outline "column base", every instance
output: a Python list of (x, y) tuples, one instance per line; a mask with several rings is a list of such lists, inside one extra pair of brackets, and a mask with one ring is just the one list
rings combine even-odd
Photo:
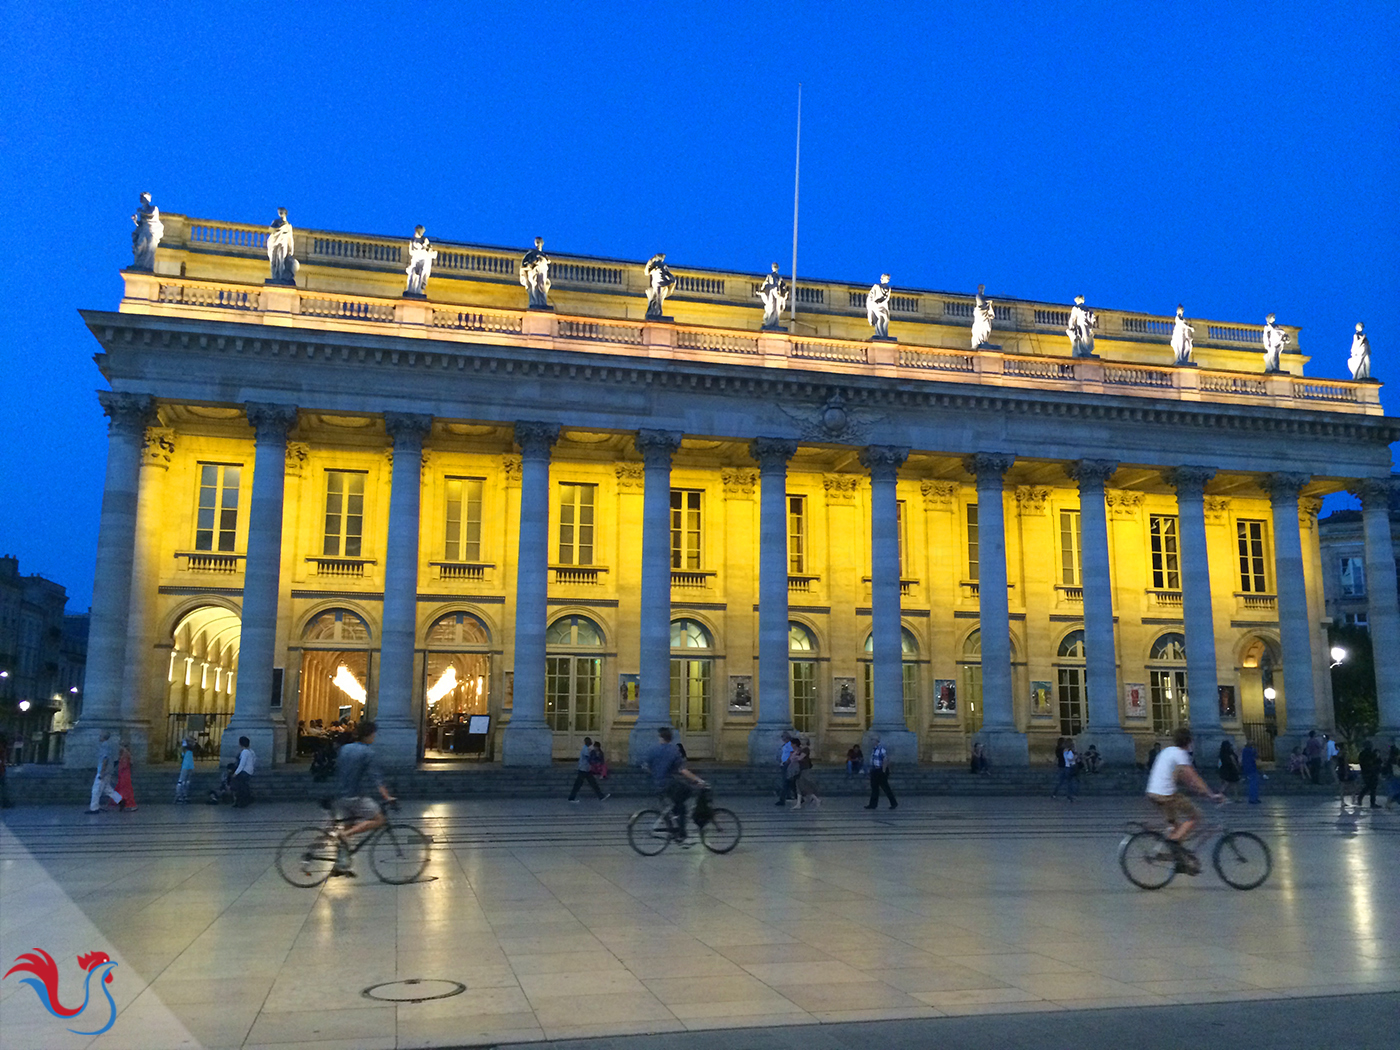
[[(66, 733), (64, 743), (64, 766), (68, 768), (90, 769), (95, 770), (101, 732), (110, 732), (112, 743), (119, 741), (125, 726), (120, 720), (101, 721), (82, 720)], [(113, 759), (117, 757), (118, 747), (112, 746)]]
[(874, 744), (874, 740), (877, 736), (886, 749), (891, 763), (897, 766), (918, 764), (918, 735), (901, 725), (886, 727), (875, 725), (863, 734), (861, 740), (862, 751), (868, 763)]
[(513, 722), (506, 727), (502, 736), (502, 764), (506, 766), (525, 766), (536, 767), (549, 766), (553, 760), (553, 733), (546, 725), (518, 725)]
[[(1137, 765), (1135, 744), (1132, 737), (1120, 728), (1096, 729), (1091, 727), (1086, 729), (1075, 738), (1075, 751), (1077, 756), (1082, 756), (1091, 744), (1097, 748), (1102, 766), (1118, 768), (1133, 768)], [(1218, 750), (1219, 742), (1218, 738), (1214, 744)]]
[(274, 726), (270, 721), (255, 725), (232, 722), (224, 729), (220, 744), (220, 763), (237, 762), (241, 748), (239, 741), (240, 737), (248, 737), (256, 758), (254, 776), (259, 768), (266, 769), (275, 764), (276, 738)]
[[(628, 764), (634, 766), (640, 764), (660, 741), (656, 730), (669, 725), (669, 722), (644, 722), (638, 721), (629, 733), (628, 744)], [(673, 728), (673, 739), (681, 739), (681, 734)]]
[(1027, 734), (1011, 729), (985, 729), (973, 735), (972, 741), (982, 743), (986, 754), (994, 772), (997, 766), (1025, 767), (1029, 766), (1029, 754)]
[(380, 723), (377, 729), (374, 746), (380, 760), (385, 767), (403, 768), (415, 766), (418, 758), (418, 733), (416, 727), (409, 723), (389, 724)]
[(781, 746), (781, 736), (784, 732), (796, 733), (790, 725), (781, 724), (758, 724), (751, 730), (748, 739), (749, 764), (755, 766), (776, 768), (779, 753)]

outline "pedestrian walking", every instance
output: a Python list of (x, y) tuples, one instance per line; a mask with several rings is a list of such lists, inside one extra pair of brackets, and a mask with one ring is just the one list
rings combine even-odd
[(7, 779), (7, 767), (9, 748), (8, 738), (4, 734), (0, 734), (0, 808), (12, 808), (12, 802), (8, 796)]
[(1400, 801), (1400, 746), (1393, 737), (1392, 741), (1382, 765), (1381, 773), (1386, 783), (1385, 791), (1387, 796), (1386, 809)]
[(898, 804), (889, 782), (891, 764), (886, 749), (878, 736), (873, 736), (870, 760), (870, 777), (871, 789), (869, 802), (864, 808), (873, 810), (877, 809), (880, 792), (883, 791), (889, 802), (890, 810), (897, 808)]
[(246, 808), (253, 800), (251, 788), (251, 779), (255, 770), (256, 758), (248, 737), (244, 736), (239, 738), (240, 752), (232, 780), (232, 786), (235, 798), (234, 808)]
[(188, 792), (194, 769), (194, 746), (192, 741), (187, 738), (182, 741), (182, 748), (181, 763), (176, 785), (175, 796), (175, 803), (184, 804), (189, 802)]
[(1221, 741), (1218, 756), (1218, 769), (1222, 785), (1222, 793), (1237, 801), (1241, 776), (1240, 761), (1231, 739), (1227, 737)]
[(1370, 808), (1380, 808), (1376, 798), (1382, 765), (1381, 755), (1373, 746), (1372, 741), (1367, 740), (1358, 756), (1362, 784), (1355, 797), (1354, 804), (1360, 808), (1364, 796), (1370, 794)]
[(1322, 778), (1323, 742), (1319, 739), (1316, 730), (1310, 730), (1303, 748), (1303, 757), (1307, 767), (1309, 778), (1313, 784), (1321, 784)]
[(117, 764), (117, 772), (116, 789), (123, 799), (123, 809), (133, 810), (137, 808), (132, 781), (132, 757), (127, 745), (124, 741), (120, 746)]
[(778, 767), (780, 775), (780, 787), (776, 805), (780, 806), (784, 805), (790, 794), (795, 792), (795, 785), (793, 779), (788, 776), (788, 765), (795, 745), (791, 734), (787, 731), (783, 731), (780, 737), (780, 745), (777, 756)]
[(1257, 751), (1252, 741), (1247, 739), (1241, 754), (1241, 770), (1247, 785), (1247, 799), (1249, 804), (1260, 804), (1260, 784), (1261, 774), (1258, 767), (1258, 760)]
[(1335, 740), (1328, 734), (1324, 734), (1323, 739), (1325, 762), (1325, 774), (1328, 782), (1332, 782), (1333, 778), (1340, 781), (1340, 763), (1341, 751)]
[(606, 780), (609, 775), (609, 770), (600, 740), (594, 739), (590, 756), (590, 770), (599, 781)]
[(1062, 738), (1062, 748), (1059, 752), (1057, 781), (1051, 795), (1052, 799), (1057, 797), (1062, 786), (1066, 787), (1068, 800), (1074, 802), (1077, 790), (1077, 779), (1080, 761), (1074, 751), (1073, 739), (1069, 738)]
[(115, 806), (121, 808), (123, 801), (122, 796), (113, 788), (112, 783), (116, 773), (116, 763), (110, 738), (110, 731), (104, 730), (100, 732), (96, 760), (96, 773), (92, 787), (88, 812), (93, 814), (100, 813), (100, 802), (104, 796), (111, 799)]
[(603, 793), (597, 781), (593, 768), (594, 741), (586, 736), (579, 754), (575, 780), (567, 801), (574, 803), (578, 803), (578, 793), (581, 786), (586, 783), (591, 787), (599, 801), (611, 796)]
[(803, 803), (820, 805), (822, 800), (816, 793), (817, 784), (812, 771), (811, 746), (810, 737), (802, 737), (794, 752), (798, 766), (795, 785), (798, 797), (795, 808), (799, 808)]

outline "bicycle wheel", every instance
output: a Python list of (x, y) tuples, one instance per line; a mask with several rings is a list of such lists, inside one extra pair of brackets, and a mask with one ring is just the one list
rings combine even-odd
[(277, 868), (284, 879), (291, 884), (303, 888), (310, 888), (321, 884), (328, 878), (337, 858), (339, 847), (338, 841), (322, 827), (306, 826), (295, 830), (287, 835), (279, 846), (276, 857)]
[(1143, 830), (1125, 837), (1119, 847), (1119, 863), (1126, 877), (1135, 885), (1142, 889), (1153, 890), (1166, 886), (1174, 877), (1176, 870), (1175, 854), (1165, 837), (1155, 831)]
[(419, 877), (429, 862), (431, 850), (431, 839), (416, 827), (404, 824), (386, 826), (376, 834), (370, 850), (370, 864), (376, 875), (384, 883), (399, 885), (413, 882)]
[(709, 818), (699, 831), (703, 845), (712, 852), (725, 855), (736, 847), (742, 837), (742, 827), (738, 817), (730, 810), (722, 808), (715, 808), (710, 811)]
[(1259, 887), (1271, 874), (1271, 854), (1266, 844), (1253, 833), (1236, 831), (1223, 835), (1214, 848), (1212, 859), (1216, 871), (1227, 884), (1239, 890), (1248, 890)]
[(629, 821), (627, 829), (628, 842), (635, 851), (644, 856), (654, 856), (665, 850), (671, 841), (671, 832), (666, 819), (660, 811), (653, 809), (646, 809), (634, 814)]

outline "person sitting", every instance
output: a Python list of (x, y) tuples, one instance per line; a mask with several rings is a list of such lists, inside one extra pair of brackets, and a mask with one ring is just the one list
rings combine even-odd
[(1288, 772), (1297, 776), (1305, 782), (1311, 782), (1306, 759), (1300, 746), (1294, 746), (1289, 759)]
[(970, 761), (970, 772), (974, 775), (990, 775), (989, 761), (982, 743), (976, 741), (973, 745)]
[(1101, 762), (1101, 756), (1097, 749), (1096, 745), (1091, 743), (1085, 752), (1084, 759), (1086, 770), (1089, 774), (1096, 774), (1099, 770)]
[(864, 766), (864, 757), (860, 746), (857, 742), (848, 750), (846, 758), (846, 768), (848, 775), (854, 776), (862, 773)]

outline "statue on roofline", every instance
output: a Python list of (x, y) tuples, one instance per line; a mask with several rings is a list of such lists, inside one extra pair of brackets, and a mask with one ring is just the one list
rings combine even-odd
[(788, 306), (791, 290), (787, 281), (780, 276), (778, 263), (774, 262), (760, 289), (754, 294), (762, 300), (764, 309), (763, 328), (777, 328), (780, 324), (782, 311)]
[(551, 286), (551, 281), (549, 276), (550, 260), (543, 250), (543, 237), (535, 237), (534, 248), (526, 252), (522, 259), (519, 277), (521, 285), (527, 289), (530, 308), (549, 308), (548, 295)]
[(1359, 322), (1355, 325), (1355, 333), (1348, 362), (1353, 380), (1371, 380), (1371, 358), (1369, 340), (1364, 331), (1364, 324)]
[(1177, 308), (1171, 340), (1171, 345), (1175, 354), (1174, 365), (1193, 365), (1194, 339), (1194, 328), (1185, 321), (1184, 314), (1184, 305), (1179, 304)]
[(975, 349), (989, 343), (995, 314), (993, 302), (984, 297), (985, 285), (979, 285), (973, 309), (973, 321), (971, 331), (971, 348)]
[(1281, 354), (1290, 340), (1290, 336), (1275, 324), (1275, 315), (1271, 313), (1266, 317), (1266, 325), (1263, 331), (1262, 336), (1264, 367), (1266, 373), (1273, 373), (1282, 371), (1280, 360)]
[(267, 240), (267, 250), (270, 266), (270, 274), (269, 283), (294, 284), (299, 265), (294, 256), (294, 230), (287, 218), (287, 208), (277, 208), (277, 219), (270, 225)]
[(1094, 357), (1094, 329), (1097, 322), (1095, 314), (1084, 307), (1085, 298), (1082, 294), (1074, 298), (1074, 305), (1069, 314), (1066, 331), (1071, 343), (1072, 357)]
[(409, 264), (406, 270), (407, 279), (405, 295), (421, 297), (426, 296), (426, 285), (438, 252), (432, 248), (430, 240), (425, 233), (425, 227), (420, 224), (415, 226), (414, 235), (409, 244)]
[(646, 293), (647, 305), (646, 318), (651, 319), (660, 319), (664, 314), (664, 303), (666, 298), (675, 288), (677, 280), (665, 261), (666, 257), (664, 253), (657, 253), (645, 264), (645, 271), (648, 281)]
[(163, 235), (163, 226), (158, 208), (152, 203), (152, 194), (144, 191), (140, 196), (137, 212), (131, 217), (136, 229), (132, 232), (133, 261), (130, 269), (151, 271), (154, 267), (155, 251)]
[(892, 289), (889, 274), (881, 274), (878, 283), (872, 285), (866, 297), (867, 321), (875, 329), (874, 338), (879, 339), (888, 339), (890, 318)]

